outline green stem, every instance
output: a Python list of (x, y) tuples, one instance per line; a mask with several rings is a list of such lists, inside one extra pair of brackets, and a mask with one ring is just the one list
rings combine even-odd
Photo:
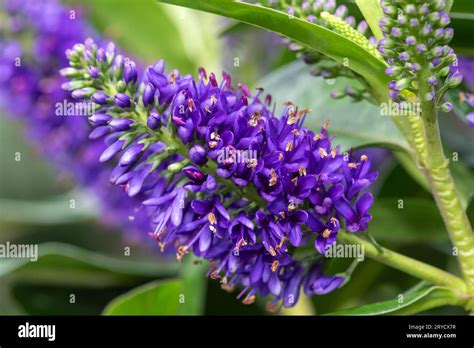
[[(423, 164), (423, 171), (431, 188), (432, 193), (443, 219), (458, 257), (459, 264), (465, 279), (468, 285), (470, 293), (474, 293), (474, 234), (468, 218), (462, 206), (460, 197), (456, 189), (454, 181), (449, 168), (449, 161), (445, 156), (441, 140), (435, 105), (433, 101), (422, 101), (421, 105), (422, 109), (422, 116), (424, 123), (424, 138), (426, 150), (426, 159)], [(431, 88), (427, 85), (426, 80), (430, 73), (429, 68), (424, 68), (421, 73), (419, 87), (420, 97), (430, 92)]]
[(377, 249), (372, 243), (361, 238), (351, 233), (340, 231), (338, 235), (338, 240), (343, 243), (348, 244), (358, 244), (363, 246), (365, 255), (386, 265), (433, 284), (447, 287), (458, 290), (463, 293), (465, 293), (467, 289), (465, 282), (461, 279), (447, 272), (422, 262), (385, 248)]

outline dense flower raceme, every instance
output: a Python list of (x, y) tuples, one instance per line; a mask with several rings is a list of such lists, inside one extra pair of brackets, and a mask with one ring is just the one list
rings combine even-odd
[[(325, 248), (335, 242), (339, 229), (344, 226), (350, 232), (366, 232), (373, 198), (370, 193), (363, 193), (377, 177), (368, 157), (355, 158), (353, 154), (341, 154), (339, 148), (333, 147), (325, 126), (317, 134), (302, 127), (307, 110), (300, 110), (288, 102), (281, 117), (276, 117), (270, 107), (271, 96), (261, 99), (261, 89), (253, 95), (244, 84), (233, 89), (230, 76), (224, 73), (220, 83), (214, 74), (200, 68), (198, 80), (189, 75), (182, 76), (176, 69), (166, 73), (163, 60), (147, 68), (140, 82), (130, 68), (133, 62), (117, 53), (112, 43), (103, 49), (89, 39), (83, 44), (77, 44), (66, 52), (71, 65), (60, 72), (72, 80), (62, 86), (80, 101), (94, 101), (100, 109), (89, 120), (94, 128), (90, 134), (91, 139), (103, 138), (108, 147), (99, 158), (103, 162), (114, 160), (116, 165), (111, 176), (111, 182), (125, 189), (129, 196), (144, 195), (143, 208), (150, 216), (153, 228), (152, 236), (157, 240), (162, 250), (175, 247), (179, 261), (190, 252), (211, 262), (210, 277), (221, 279), (222, 287), (229, 290), (240, 284), (244, 288), (237, 297), (250, 304), (258, 292), (262, 296), (273, 294), (273, 307), (280, 301), (287, 307), (296, 304), (302, 285), (307, 295), (322, 294), (332, 291), (343, 283), (344, 277), (338, 275), (328, 276), (323, 274)], [(298, 250), (314, 243), (313, 258), (298, 260)], [(94, 77), (86, 72), (97, 71)]]
[(392, 76), (393, 80), (389, 84), (391, 98), (397, 101), (403, 99), (402, 90), (407, 90), (418, 95), (421, 101), (434, 102), (437, 107), (446, 112), (452, 111), (453, 105), (448, 102), (443, 103), (443, 96), (447, 89), (457, 87), (462, 81), (462, 77), (457, 68), (457, 58), (452, 49), (448, 45), (453, 36), (453, 28), (445, 28), (450, 22), (450, 18), (446, 10), (446, 0), (427, 1), (419, 0), (382, 0), (381, 4), (384, 14), (380, 22), (380, 27), (386, 37), (379, 42), (379, 50), (386, 59), (390, 65), (386, 71), (387, 75)]
[(68, 107), (75, 101), (59, 86), (65, 80), (57, 71), (67, 63), (63, 51), (91, 33), (77, 10), (72, 17), (70, 10), (54, 0), (6, 0), (0, 8), (0, 16), (3, 12), (0, 35), (0, 107), (8, 114), (22, 121), (27, 128), (28, 138), (42, 154), (64, 174), (75, 179), (77, 183), (99, 198), (102, 214), (102, 221), (109, 226), (127, 231), (126, 237), (133, 240), (139, 239), (139, 235), (148, 224), (148, 220), (135, 209), (140, 206), (140, 199), (123, 199), (125, 195), (122, 190), (108, 184), (111, 168), (98, 164), (98, 158), (105, 148), (102, 141), (89, 141), (88, 136), (90, 128), (86, 117), (81, 117), (81, 110)]

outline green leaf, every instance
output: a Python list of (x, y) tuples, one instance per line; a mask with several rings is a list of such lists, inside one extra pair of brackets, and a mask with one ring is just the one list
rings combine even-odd
[(111, 301), (104, 310), (103, 315), (174, 315), (178, 314), (178, 308), (183, 305), (179, 303), (183, 288), (183, 282), (179, 280), (162, 281), (152, 282), (134, 289), (129, 292), (122, 295)]
[[(431, 243), (449, 240), (444, 224), (434, 201), (422, 198), (405, 198), (380, 198), (376, 200), (371, 210), (373, 218), (369, 225), (369, 230), (375, 239), (400, 243), (421, 242)], [(402, 203), (402, 209), (398, 206)]]
[[(305, 121), (305, 126), (314, 131), (319, 132), (325, 120), (330, 120), (329, 129), (330, 134), (336, 135), (335, 143), (339, 145), (345, 150), (354, 147), (382, 146), (390, 148), (408, 151), (408, 145), (398, 129), (388, 117), (380, 115), (380, 108), (367, 102), (354, 103), (348, 98), (335, 101), (328, 95), (334, 90), (342, 89), (349, 84), (354, 84), (354, 81), (343, 78), (328, 81), (323, 79), (314, 78), (309, 72), (310, 68), (301, 62), (294, 62), (271, 73), (261, 81), (257, 87), (262, 87), (277, 100), (281, 103), (291, 101), (299, 107), (312, 109)], [(280, 103), (278, 107), (284, 107)]]
[[(218, 41), (212, 39), (216, 24), (215, 18), (201, 14), (199, 16), (191, 11), (171, 11), (151, 0), (132, 1), (126, 0), (103, 0), (99, 1), (89, 0), (70, 0), (68, 1), (86, 8), (87, 17), (98, 31), (118, 43), (119, 47), (138, 58), (142, 59), (147, 63), (152, 63), (163, 57), (173, 67), (187, 73), (195, 72), (199, 66), (203, 65), (216, 67), (218, 55)], [(199, 30), (194, 29), (199, 26)]]
[(118, 297), (109, 303), (103, 314), (108, 315), (200, 315), (204, 313), (205, 299), (205, 294), (207, 283), (205, 272), (208, 268), (208, 264), (201, 262), (195, 263), (192, 257), (187, 257), (184, 265), (181, 266), (180, 278), (175, 280), (162, 281), (150, 283), (132, 290), (129, 292)]
[(5, 277), (10, 281), (23, 281), (70, 286), (96, 287), (113, 286), (147, 281), (176, 274), (177, 267), (176, 263), (165, 263), (134, 261), (129, 261), (127, 256), (123, 256), (123, 259), (109, 257), (69, 245), (57, 243), (38, 244), (38, 259), (34, 263), (29, 259), (5, 259), (0, 264), (0, 280)]
[(387, 84), (389, 80), (385, 73), (385, 64), (380, 61), (355, 43), (336, 33), (323, 27), (278, 11), (260, 6), (233, 0), (209, 0), (205, 1), (185, 0), (158, 0), (160, 2), (187, 7), (220, 15), (228, 17), (272, 31), (288, 37), (311, 49), (318, 51), (341, 63), (349, 62), (348, 67), (366, 78), (372, 88), (375, 95), (386, 97)]
[(453, 4), (454, 0), (447, 0), (446, 3), (446, 11), (449, 12), (450, 12), (451, 9)]
[(184, 315), (198, 315), (204, 313), (207, 283), (208, 279), (205, 274), (209, 267), (208, 263), (200, 260), (196, 264), (192, 258), (193, 257), (188, 257), (184, 265), (182, 266), (180, 274), (183, 285), (182, 293), (184, 296), (185, 304), (178, 307), (177, 313)]
[(463, 303), (453, 291), (447, 288), (438, 286), (431, 286), (425, 283), (420, 283), (419, 285), (394, 299), (377, 303), (362, 306), (346, 310), (338, 311), (327, 315), (352, 315), (356, 316), (361, 315), (365, 316), (374, 315), (406, 315), (418, 313), (433, 308), (448, 305), (460, 305)]
[(380, 0), (356, 0), (356, 3), (363, 15), (365, 20), (368, 24), (373, 34), (377, 40), (381, 40), (383, 38), (383, 34), (379, 27), (379, 23), (381, 18), (383, 17), (383, 13), (380, 4)]
[[(46, 225), (69, 224), (91, 220), (97, 218), (97, 204), (90, 194), (78, 191), (73, 191), (69, 193), (59, 196), (41, 200), (33, 201), (28, 201), (8, 199), (0, 199), (0, 223), (14, 224), (19, 225)], [(75, 208), (70, 208), (70, 202), (73, 198), (75, 202)]]

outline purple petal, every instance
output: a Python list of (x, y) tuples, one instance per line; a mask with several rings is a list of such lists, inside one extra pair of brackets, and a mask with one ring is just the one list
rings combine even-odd
[(358, 200), (356, 204), (356, 209), (358, 213), (360, 216), (364, 216), (368, 211), (371, 207), (373, 203), (373, 197), (371, 193), (367, 192), (361, 196)]
[(104, 151), (101, 155), (99, 159), (100, 162), (105, 162), (111, 159), (121, 150), (124, 143), (124, 141), (123, 140), (119, 140), (114, 143), (108, 147)]
[(263, 258), (261, 254), (257, 259), (253, 268), (251, 272), (249, 277), (251, 284), (256, 284), (261, 278), (263, 273), (264, 265)]
[(200, 215), (208, 214), (211, 211), (212, 207), (212, 203), (206, 200), (196, 200), (198, 199), (191, 201), (191, 206), (194, 212)]
[(292, 245), (296, 247), (298, 247), (301, 243), (302, 239), (301, 230), (299, 226), (299, 225), (289, 229), (289, 239)]
[(172, 204), (172, 209), (171, 222), (172, 222), (174, 226), (178, 226), (181, 224), (182, 220), (184, 204), (184, 200), (186, 193), (187, 192), (183, 189), (179, 189), (177, 194)]
[(201, 253), (203, 253), (207, 251), (211, 245), (212, 241), (212, 233), (209, 227), (209, 224), (205, 224), (202, 228), (200, 232), (199, 243), (199, 249)]
[(356, 212), (349, 202), (345, 197), (342, 197), (342, 198), (335, 202), (334, 205), (338, 213), (344, 217), (347, 221), (354, 221), (356, 218)]
[(315, 294), (321, 295), (326, 294), (338, 288), (344, 282), (344, 278), (340, 276), (333, 276), (329, 277), (323, 276), (318, 279), (312, 284), (311, 289)]

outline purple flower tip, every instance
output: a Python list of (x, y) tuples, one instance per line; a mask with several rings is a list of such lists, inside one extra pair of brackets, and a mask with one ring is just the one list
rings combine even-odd
[(474, 112), (471, 112), (467, 114), (467, 119), (469, 127), (474, 128)]
[(150, 129), (154, 130), (158, 129), (161, 125), (161, 119), (159, 113), (153, 110), (147, 120), (147, 125)]
[(123, 93), (117, 93), (114, 98), (115, 104), (117, 106), (121, 108), (129, 108), (131, 105), (131, 101), (129, 96)]

